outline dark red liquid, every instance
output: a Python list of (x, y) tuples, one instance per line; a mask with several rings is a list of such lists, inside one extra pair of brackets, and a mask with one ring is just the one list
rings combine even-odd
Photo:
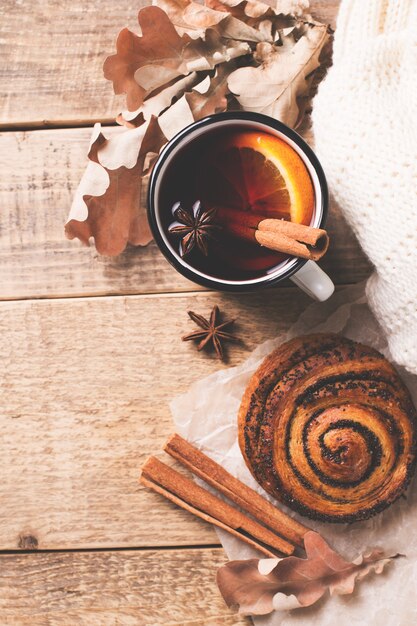
[[(289, 201), (288, 192), (282, 187), (277, 191), (278, 182), (274, 178), (273, 169), (264, 157), (251, 148), (234, 147), (243, 134), (248, 135), (248, 128), (244, 126), (230, 131), (218, 129), (198, 137), (185, 146), (171, 161), (165, 173), (160, 193), (160, 201), (162, 226), (174, 250), (180, 255), (180, 237), (172, 235), (168, 229), (175, 220), (173, 209), (179, 204), (190, 212), (195, 201), (201, 201), (203, 208), (225, 206), (244, 213), (250, 211), (271, 217), (289, 220), (287, 205)], [(257, 243), (239, 239), (229, 233), (223, 226), (208, 241), (208, 255), (206, 256), (196, 247), (184, 257), (185, 261), (197, 270), (216, 278), (239, 281), (258, 278), (274, 271), (277, 267), (288, 259), (286, 255), (263, 248)], [(268, 133), (258, 132), (259, 136), (266, 137)]]

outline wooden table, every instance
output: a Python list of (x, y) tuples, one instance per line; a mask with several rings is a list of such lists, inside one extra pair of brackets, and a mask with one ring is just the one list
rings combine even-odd
[[(226, 560), (213, 529), (138, 485), (139, 468), (148, 455), (158, 450), (173, 428), (167, 402), (195, 381), (220, 367), (211, 355), (199, 355), (178, 337), (189, 328), (187, 308), (206, 314), (216, 302), (239, 320), (239, 327), (247, 345), (231, 349), (229, 365), (240, 363), (258, 343), (287, 329), (309, 302), (307, 297), (289, 284), (260, 295), (227, 295), (206, 291), (180, 277), (165, 261), (153, 243), (144, 249), (130, 249), (116, 259), (102, 258), (94, 250), (64, 239), (63, 226), (75, 189), (85, 166), (91, 124), (95, 121), (111, 122), (123, 102), (112, 95), (111, 85), (102, 78), (101, 67), (105, 55), (113, 51), (116, 34), (125, 24), (134, 29), (140, 2), (72, 0), (3, 0), (1, 9), (0, 194), (0, 347), (1, 359), (0, 502), (0, 623), (14, 626), (89, 625), (174, 625), (203, 626), (248, 624), (227, 610), (215, 586), (215, 569)], [(366, 278), (370, 268), (333, 201), (329, 223), (333, 248), (322, 265), (340, 286)], [(334, 23), (338, 0), (313, 2), (314, 15)]]

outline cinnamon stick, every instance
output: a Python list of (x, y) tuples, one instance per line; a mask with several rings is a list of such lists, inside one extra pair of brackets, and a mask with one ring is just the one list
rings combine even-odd
[(271, 218), (252, 212), (239, 211), (225, 207), (216, 207), (216, 213), (221, 223), (229, 233), (236, 237), (257, 242), (264, 247), (296, 257), (314, 260), (318, 260), (326, 253), (329, 243), (329, 237), (325, 230), (280, 219)]
[(269, 556), (275, 557), (277, 552), (287, 555), (294, 553), (294, 546), (269, 530), (237, 509), (225, 502), (161, 461), (155, 457), (150, 457), (143, 466), (140, 481), (144, 484), (195, 515), (225, 530)]
[(174, 434), (169, 438), (164, 447), (165, 451), (191, 471), (217, 490), (238, 506), (290, 542), (301, 547), (304, 546), (303, 537), (310, 529), (277, 508), (255, 491), (234, 477), (220, 465), (184, 439), (179, 434)]

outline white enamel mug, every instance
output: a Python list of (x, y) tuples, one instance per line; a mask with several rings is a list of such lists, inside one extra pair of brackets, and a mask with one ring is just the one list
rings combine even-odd
[(319, 228), (324, 227), (328, 209), (328, 188), (323, 170), (314, 152), (296, 132), (277, 120), (264, 115), (248, 112), (226, 112), (207, 117), (186, 127), (168, 142), (161, 152), (151, 174), (148, 195), (148, 215), (151, 228), (157, 245), (168, 260), (181, 274), (199, 284), (221, 291), (252, 291), (269, 286), (274, 286), (287, 278), (316, 300), (325, 301), (334, 293), (334, 285), (331, 279), (315, 262), (294, 257), (289, 257), (262, 276), (245, 280), (228, 280), (212, 276), (195, 268), (182, 257), (169, 240), (162, 226), (164, 219), (162, 213), (166, 209), (161, 201), (161, 189), (163, 188), (165, 175), (179, 151), (186, 149), (187, 145), (205, 134), (224, 127), (225, 131), (244, 126), (246, 130), (254, 130), (275, 135), (289, 144), (300, 156), (307, 168), (314, 186), (315, 198), (315, 206), (311, 226)]

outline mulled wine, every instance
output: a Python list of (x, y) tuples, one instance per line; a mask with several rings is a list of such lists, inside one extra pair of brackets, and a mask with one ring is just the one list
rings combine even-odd
[(167, 166), (160, 192), (160, 217), (165, 234), (174, 251), (194, 268), (216, 278), (237, 281), (257, 278), (273, 272), (290, 258), (285, 254), (268, 250), (249, 238), (240, 236), (242, 230), (246, 232), (255, 219), (275, 218), (308, 225), (312, 223), (315, 203), (314, 187), (305, 163), (299, 155), (286, 141), (271, 133), (256, 130), (252, 127), (242, 124), (227, 130), (217, 128), (196, 137), (181, 148)]

